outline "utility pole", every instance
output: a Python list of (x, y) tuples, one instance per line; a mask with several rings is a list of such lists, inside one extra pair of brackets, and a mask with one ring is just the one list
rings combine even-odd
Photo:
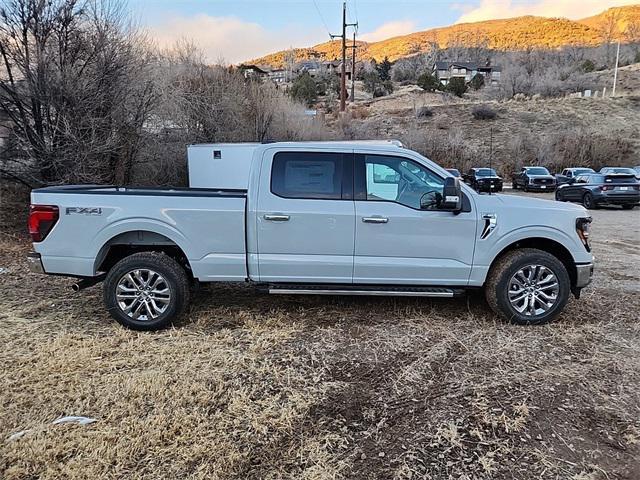
[(356, 59), (356, 52), (357, 48), (356, 41), (356, 31), (354, 30), (353, 34), (352, 57), (352, 61), (351, 84), (351, 89), (350, 102), (353, 103), (355, 102), (355, 81)]
[(346, 0), (343, 2), (342, 27), (342, 35), (330, 35), (332, 39), (335, 38), (342, 38), (342, 53), (341, 76), (340, 105), (340, 111), (344, 112), (346, 108), (346, 56), (346, 31), (347, 27), (352, 26), (357, 26), (357, 24), (347, 24), (346, 17)]
[(616, 62), (615, 66), (614, 75), (613, 87), (611, 97), (615, 97), (616, 92), (616, 88), (618, 72), (619, 65), (620, 45), (620, 41), (618, 41), (616, 58)]

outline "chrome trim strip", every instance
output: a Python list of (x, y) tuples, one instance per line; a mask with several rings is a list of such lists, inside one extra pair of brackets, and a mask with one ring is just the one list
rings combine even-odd
[(267, 291), (271, 294), (285, 294), (289, 295), (302, 294), (319, 295), (374, 296), (392, 296), (415, 297), (451, 298), (455, 295), (453, 291), (439, 292), (430, 292), (426, 291), (422, 292), (404, 291), (365, 290), (331, 290), (309, 289), (287, 289), (271, 288)]

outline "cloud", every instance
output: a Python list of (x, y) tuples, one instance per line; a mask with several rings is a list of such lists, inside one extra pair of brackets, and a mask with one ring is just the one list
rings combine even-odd
[(150, 36), (155, 39), (159, 45), (165, 47), (173, 45), (177, 40), (188, 39), (194, 42), (205, 54), (208, 60), (212, 62), (222, 60), (228, 63), (237, 63), (295, 46), (306, 46), (318, 43), (326, 40), (326, 33), (320, 29), (304, 29), (294, 26), (287, 27), (274, 31), (265, 28), (256, 23), (246, 22), (236, 17), (216, 17), (202, 14), (189, 17), (174, 17), (164, 20), (149, 29)]
[(373, 42), (387, 39), (392, 37), (404, 35), (415, 32), (417, 29), (417, 23), (410, 20), (405, 20), (401, 21), (392, 21), (383, 24), (375, 30), (371, 32), (359, 35), (359, 40), (370, 42)]
[(638, 0), (536, 0), (526, 3), (513, 0), (481, 0), (479, 6), (471, 6), (467, 4), (456, 4), (455, 8), (463, 12), (457, 23), (472, 22), (501, 18), (507, 18), (525, 15), (532, 15), (550, 17), (564, 17), (572, 19), (584, 18), (600, 13), (610, 7), (628, 5), (638, 3)]

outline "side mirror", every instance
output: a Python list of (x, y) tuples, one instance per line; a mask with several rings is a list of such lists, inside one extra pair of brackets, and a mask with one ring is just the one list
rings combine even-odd
[(458, 178), (450, 177), (446, 177), (444, 185), (442, 199), (438, 207), (439, 210), (443, 210), (455, 212), (460, 212), (462, 209), (462, 189)]

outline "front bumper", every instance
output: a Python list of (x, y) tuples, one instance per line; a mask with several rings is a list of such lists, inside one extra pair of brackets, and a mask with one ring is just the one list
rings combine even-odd
[(593, 262), (588, 264), (584, 264), (576, 265), (576, 283), (575, 288), (580, 289), (585, 287), (591, 283), (593, 277), (594, 267)]
[(556, 188), (556, 184), (532, 184), (530, 183), (526, 185), (526, 189), (533, 191), (533, 190), (538, 191), (554, 191)]
[(40, 253), (35, 252), (31, 252), (27, 254), (27, 263), (29, 270), (33, 273), (44, 274), (46, 273), (43, 266)]
[(477, 190), (480, 191), (495, 191), (502, 190), (503, 186), (502, 182), (495, 182), (491, 183), (477, 183)]

